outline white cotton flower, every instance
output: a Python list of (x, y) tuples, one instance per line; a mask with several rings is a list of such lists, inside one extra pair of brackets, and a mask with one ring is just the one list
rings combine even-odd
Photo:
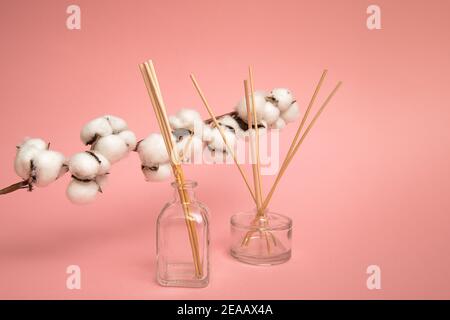
[(217, 119), (219, 124), (220, 125), (221, 125), (224, 130), (227, 130), (233, 132), (238, 135), (243, 133), (238, 123), (232, 116), (228, 115), (227, 115)]
[(266, 102), (264, 106), (264, 110), (263, 119), (268, 123), (266, 124), (271, 125), (277, 121), (280, 116), (280, 110), (270, 102)]
[(289, 89), (285, 88), (275, 88), (270, 92), (270, 96), (274, 101), (275, 99), (275, 103), (280, 110), (282, 112), (286, 111), (289, 107), (294, 101), (294, 97)]
[(129, 150), (127, 145), (123, 139), (117, 135), (109, 135), (101, 138), (96, 142), (94, 146), (94, 150), (98, 152), (108, 159), (111, 164), (115, 163), (123, 158), (127, 155)]
[(166, 180), (170, 178), (172, 174), (172, 170), (170, 164), (168, 163), (162, 163), (164, 164), (159, 164), (159, 166), (151, 168), (147, 167), (142, 167), (142, 171), (145, 177), (146, 181), (162, 181)]
[(135, 149), (137, 144), (137, 139), (135, 135), (132, 131), (128, 130), (124, 130), (118, 134), (119, 138), (120, 136), (126, 144), (128, 148), (129, 151), (131, 151)]
[(57, 179), (63, 171), (63, 166), (65, 162), (65, 158), (64, 155), (58, 152), (50, 150), (41, 150), (33, 159), (33, 165), (34, 169), (32, 173), (36, 186), (40, 187), (44, 187)]
[(54, 151), (48, 150), (48, 144), (44, 141), (40, 139), (26, 139), (18, 148), (14, 164), (15, 172), (23, 179), (28, 181), (31, 177), (33, 183), (40, 187), (46, 186), (58, 178), (66, 172), (67, 172), (67, 168), (65, 164), (66, 159), (61, 153)]
[(33, 147), (39, 150), (44, 150), (48, 149), (48, 142), (47, 144), (44, 140), (37, 138), (26, 138), (23, 142), (18, 148), (21, 149), (31, 147)]
[(109, 122), (106, 118), (102, 117), (101, 118), (97, 118), (91, 121), (84, 125), (81, 131), (80, 135), (81, 141), (85, 144), (92, 144), (97, 137), (104, 137), (112, 134), (113, 130)]
[[(264, 111), (264, 105), (265, 107), (267, 93), (263, 91), (255, 91), (254, 93), (254, 97), (256, 109), (256, 114), (258, 122), (262, 120), (263, 119)], [(239, 102), (236, 107), (236, 111), (237, 111), (239, 117), (246, 122), (247, 122), (247, 113), (246, 100), (244, 96)]]
[(271, 125), (271, 128), (276, 129), (282, 129), (286, 126), (286, 122), (280, 117), (275, 123)]
[(183, 108), (178, 111), (175, 116), (170, 117), (169, 120), (170, 124), (173, 129), (183, 128), (191, 130), (193, 132), (194, 130), (196, 125), (202, 125), (203, 121), (200, 115), (196, 110), (185, 108)]
[(196, 121), (202, 121), (201, 115), (195, 110), (194, 109), (182, 108), (177, 112), (177, 116), (180, 120), (186, 124), (191, 124), (195, 122)]
[[(229, 152), (228, 148), (224, 141), (218, 128), (213, 128), (212, 131), (212, 135), (213, 137), (212, 141), (208, 143), (208, 148), (211, 150), (216, 151)], [(222, 129), (223, 132), (227, 142), (230, 148), (233, 149), (235, 145), (236, 141), (236, 136), (232, 131)]]
[(71, 157), (68, 164), (69, 166), (69, 170), (71, 174), (79, 179), (94, 179), (99, 169), (100, 165), (99, 161), (91, 154), (87, 152), (81, 152), (76, 154)]
[(14, 163), (14, 169), (18, 176), (25, 180), (29, 179), (31, 172), (31, 161), (37, 153), (48, 148), (48, 144), (44, 140), (36, 138), (25, 138), (23, 142), (17, 147), (17, 151)]
[(110, 168), (110, 163), (104, 156), (97, 152), (87, 151), (89, 152), (81, 152), (74, 155), (70, 158), (69, 163), (69, 170), (72, 175), (79, 179), (84, 180), (90, 180), (94, 179), (98, 175), (105, 174)]
[(66, 194), (70, 201), (76, 204), (86, 204), (94, 201), (99, 191), (99, 185), (94, 181), (80, 181), (73, 178), (67, 187)]
[(299, 115), (300, 115), (299, 106), (297, 102), (294, 102), (287, 110), (281, 113), (281, 116), (286, 123), (289, 123), (294, 121), (298, 119)]
[(31, 165), (33, 160), (35, 156), (43, 150), (37, 148), (33, 146), (29, 147), (21, 147), (17, 150), (16, 157), (14, 163), (14, 168), (17, 175), (26, 181), (30, 178), (32, 166)]
[(106, 115), (102, 117), (105, 118), (108, 122), (112, 130), (113, 135), (114, 134), (117, 134), (128, 129), (128, 126), (126, 122), (121, 118), (116, 116), (110, 115)]
[(161, 134), (156, 133), (152, 133), (146, 138), (140, 142), (137, 149), (141, 162), (145, 166), (150, 166), (154, 164), (160, 163), (164, 163), (169, 161), (169, 156), (165, 144), (164, 139)]
[(183, 127), (183, 123), (182, 123), (181, 119), (174, 115), (172, 115), (168, 118), (170, 126), (174, 129), (181, 128)]

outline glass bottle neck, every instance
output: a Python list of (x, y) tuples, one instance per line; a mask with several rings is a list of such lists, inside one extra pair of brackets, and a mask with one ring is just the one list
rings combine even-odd
[(196, 181), (191, 181), (187, 180), (182, 184), (180, 184), (176, 181), (171, 184), (174, 189), (174, 202), (182, 202), (189, 203), (194, 202), (196, 201), (196, 197), (194, 189), (197, 185)]

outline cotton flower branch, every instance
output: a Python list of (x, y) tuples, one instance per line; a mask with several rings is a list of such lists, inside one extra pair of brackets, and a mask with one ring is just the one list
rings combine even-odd
[[(147, 181), (163, 181), (169, 179), (172, 174), (169, 158), (163, 137), (157, 132), (138, 142), (136, 136), (129, 128), (125, 120), (114, 115), (106, 115), (90, 121), (83, 126), (80, 133), (80, 139), (84, 145), (89, 146), (90, 150), (79, 152), (68, 158), (56, 151), (50, 150), (50, 144), (39, 138), (28, 138), (18, 146), (14, 163), (15, 172), (23, 180), (0, 190), (1, 195), (24, 189), (32, 191), (34, 187), (45, 187), (70, 171), (71, 179), (65, 194), (73, 203), (82, 204), (94, 201), (99, 193), (103, 192), (112, 165), (124, 158), (132, 151), (137, 152), (141, 161), (141, 169)], [(283, 88), (276, 88), (269, 92), (261, 91), (255, 92), (255, 102), (257, 122), (250, 126), (247, 122), (247, 108), (243, 97), (232, 111), (217, 117), (219, 129), (212, 119), (203, 120), (197, 111), (190, 109), (181, 109), (174, 115), (168, 118), (172, 131), (174, 151), (182, 161), (189, 161), (202, 154), (205, 149), (211, 152), (229, 153), (222, 137), (223, 133), (230, 147), (234, 148), (238, 139), (246, 137), (256, 126), (263, 131), (272, 128), (283, 128), (286, 124), (295, 120), (299, 116), (298, 105), (290, 90)]]

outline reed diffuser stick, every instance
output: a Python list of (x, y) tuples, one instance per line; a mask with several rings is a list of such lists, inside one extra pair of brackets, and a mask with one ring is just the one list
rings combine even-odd
[[(311, 109), (314, 103), (322, 85), (328, 71), (326, 68), (323, 72), (319, 81), (317, 84), (313, 94), (310, 100), (304, 115), (299, 125), (295, 135), (292, 141), (289, 149), (284, 159), (279, 172), (284, 171), (287, 166), (289, 158), (293, 151), (304, 125), (305, 124)], [(267, 197), (271, 197), (273, 192), (274, 192), (274, 188), (272, 188), (269, 193)], [(263, 203), (266, 203), (267, 198)], [(276, 179), (281, 179), (279, 178), (277, 177)], [(267, 208), (267, 203), (266, 206)]]
[[(258, 179), (258, 170), (256, 160), (256, 153), (254, 136), (254, 132), (251, 128), (249, 131), (249, 137), (250, 153), (252, 165), (252, 170), (256, 202), (257, 215), (260, 215), (260, 210), (262, 206), (262, 199), (260, 189), (259, 190), (260, 185)], [(247, 115), (247, 123), (249, 128), (253, 127), (252, 111), (253, 106), (251, 102), (249, 84), (247, 80), (244, 80), (245, 99), (246, 103)], [(257, 125), (254, 126), (257, 127)]]
[(292, 151), (288, 156), (287, 160), (286, 165), (281, 168), (264, 202), (262, 209), (265, 210), (269, 203), (278, 184), (291, 161), (314, 124), (339, 88), (343, 82), (338, 82), (338, 83), (317, 112), (298, 142), (295, 147)]
[(144, 79), (160, 129), (161, 133), (163, 136), (167, 151), (170, 157), (170, 161), (173, 173), (178, 186), (178, 191), (183, 207), (187, 229), (193, 257), (196, 277), (201, 277), (203, 274), (202, 263), (199, 250), (197, 231), (190, 212), (189, 203), (189, 198), (185, 189), (185, 184), (184, 173), (179, 161), (177, 153), (174, 148), (172, 138), (170, 127), (168, 120), (166, 111), (153, 63), (150, 61), (140, 65), (140, 69)]
[(222, 138), (228, 150), (232, 156), (235, 163), (252, 197), (256, 205), (257, 203), (256, 197), (250, 185), (246, 176), (236, 157), (235, 153), (233, 149), (229, 144), (226, 138), (222, 128), (219, 124), (217, 119), (201, 89), (193, 74), (191, 74), (190, 77), (192, 81), (195, 88), (199, 95), (213, 122), (219, 131)]
[[(184, 172), (181, 166), (181, 160), (177, 152), (172, 139), (171, 129), (167, 114), (166, 108), (163, 100), (160, 88), (159, 83), (154, 66), (151, 60), (145, 65), (147, 69), (150, 73), (154, 82), (160, 107), (159, 110), (164, 123), (168, 137), (168, 141), (172, 152), (172, 157), (171, 157), (176, 165), (175, 168), (178, 175), (177, 176), (179, 181), (178, 187), (181, 192), (180, 197), (186, 210), (185, 211), (189, 213), (187, 222), (191, 225), (191, 230), (194, 243), (198, 249), (198, 236), (196, 230), (195, 222), (193, 218), (189, 212), (190, 210), (188, 205), (190, 202), (189, 196), (185, 189), (185, 183)], [(199, 256), (199, 250), (194, 251), (197, 255), (198, 264), (200, 265), (200, 271), (202, 271), (201, 264), (201, 260)]]
[(325, 69), (322, 74), (320, 79), (311, 98), (307, 108), (293, 140), (283, 162), (282, 167), (284, 167), (287, 163), (290, 154), (291, 154), (295, 147), (297, 141), (299, 137), (307, 118), (319, 92), (325, 78), (328, 71), (328, 70)]
[[(260, 142), (259, 129), (256, 108), (254, 92), (254, 84), (252, 67), (250, 65), (248, 69), (249, 77), (249, 83), (251, 96), (252, 108), (253, 121), (255, 125), (256, 143), (255, 141), (256, 149), (256, 164), (257, 170), (258, 190), (260, 199), (263, 199), (261, 172), (260, 163)], [(264, 229), (268, 226), (268, 222), (265, 208), (260, 207), (256, 219), (262, 218), (260, 222), (262, 222)], [(268, 254), (272, 253), (269, 240), (269, 233), (275, 244), (276, 242), (275, 237), (270, 231), (264, 230), (263, 234), (265, 236)]]
[[(257, 213), (255, 218), (253, 224), (263, 223), (263, 227), (267, 226), (267, 221), (259, 218), (265, 217), (265, 212), (261, 210), (262, 208), (262, 190), (259, 163), (260, 159), (259, 150), (259, 133), (257, 117), (254, 99), (254, 90), (251, 89), (251, 84), (246, 80), (244, 80), (245, 97), (247, 113), (247, 123), (249, 128), (255, 128), (254, 130), (250, 129), (249, 132), (249, 142), (251, 151), (252, 165), (255, 193), (257, 200)], [(275, 244), (276, 242), (272, 233), (259, 229), (259, 233), (266, 238), (267, 248), (269, 255), (271, 251), (268, 237), (269, 233)], [(241, 244), (242, 245), (247, 245), (254, 231), (248, 231)]]
[[(261, 171), (260, 166), (260, 151), (259, 130), (257, 117), (255, 100), (254, 91), (253, 73), (251, 67), (249, 67), (249, 84), (250, 94), (252, 109), (253, 121), (255, 128), (255, 140), (256, 156), (257, 178), (258, 188), (254, 191), (259, 193), (259, 197), (262, 203), (263, 196), (262, 191)], [(264, 210), (259, 214), (264, 216)], [(261, 210), (261, 206), (259, 209)]]
[(201, 277), (202, 273), (201, 260), (198, 247), (198, 239), (195, 224), (191, 215), (190, 210), (188, 205), (190, 201), (184, 187), (185, 185), (184, 173), (180, 164), (179, 159), (174, 147), (172, 139), (170, 127), (165, 109), (165, 107), (154, 67), (151, 61), (144, 64), (146, 71), (149, 76), (156, 102), (156, 114), (162, 125), (162, 129), (165, 139), (166, 147), (170, 156), (173, 172), (178, 186), (178, 190), (185, 214), (185, 217), (188, 230), (189, 239), (190, 239), (196, 274), (197, 277)]

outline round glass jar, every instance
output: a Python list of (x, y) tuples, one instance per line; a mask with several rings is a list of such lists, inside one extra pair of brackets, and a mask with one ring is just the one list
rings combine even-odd
[(267, 211), (263, 214), (257, 216), (255, 210), (248, 212), (238, 213), (232, 216), (230, 221), (231, 225), (231, 255), (238, 260), (245, 263), (256, 265), (273, 265), (283, 263), (289, 260), (291, 255), (292, 220), (286, 216), (276, 213)]

